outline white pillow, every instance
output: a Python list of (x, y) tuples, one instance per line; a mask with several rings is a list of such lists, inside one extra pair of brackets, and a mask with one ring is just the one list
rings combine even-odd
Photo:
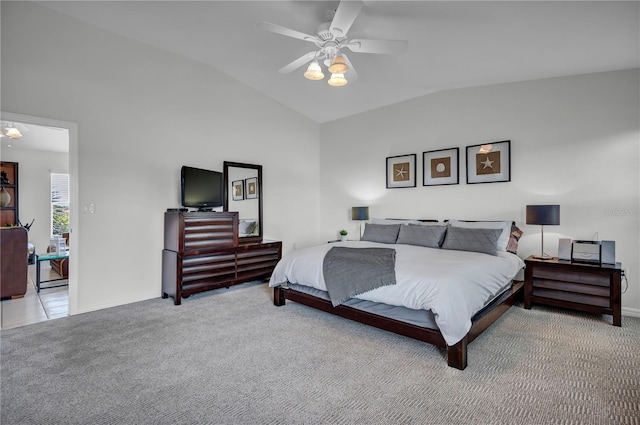
[(410, 219), (402, 220), (398, 219), (398, 220), (393, 219), (373, 218), (371, 220), (371, 224), (389, 225), (398, 224), (419, 224), (421, 223), (417, 220), (408, 220)]
[(511, 231), (512, 221), (471, 221), (449, 220), (449, 224), (454, 227), (465, 228), (473, 228), (496, 229), (503, 229), (497, 242), (497, 251), (506, 251), (510, 237)]
[(254, 235), (252, 234), (257, 233), (257, 219), (239, 219), (238, 231), (241, 236)]
[[(427, 221), (429, 222), (423, 221), (418, 221), (417, 225), (424, 226), (441, 226), (446, 225), (446, 223), (438, 221), (432, 222), (434, 221)], [(415, 223), (409, 223), (413, 225)]]

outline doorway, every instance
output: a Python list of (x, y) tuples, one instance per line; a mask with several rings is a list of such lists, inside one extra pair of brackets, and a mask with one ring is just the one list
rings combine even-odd
[[(18, 127), (28, 131), (22, 139), (2, 138), (2, 160), (19, 162), (20, 196), (21, 201), (19, 215), (20, 220), (23, 225), (35, 220), (29, 231), (29, 240), (38, 240), (34, 245), (37, 253), (46, 252), (51, 232), (51, 221), (50, 204), (36, 206), (35, 202), (46, 202), (51, 196), (51, 192), (45, 193), (50, 187), (44, 179), (56, 172), (67, 172), (69, 177), (69, 233), (70, 259), (68, 266), (68, 279), (67, 296), (68, 315), (74, 315), (77, 310), (79, 248), (78, 167), (78, 135), (77, 124), (64, 121), (7, 112), (0, 112), (0, 118), (3, 123), (11, 123)], [(57, 298), (60, 304), (60, 288), (40, 290), (43, 299)], [(31, 311), (31, 323), (38, 314), (33, 310), (38, 308), (32, 303), (23, 302), (27, 311)], [(0, 312), (3, 318), (8, 315), (2, 309), (11, 309), (8, 303), (21, 300), (12, 300), (0, 302)], [(45, 320), (62, 315), (59, 305)], [(35, 279), (35, 264), (29, 266), (30, 281)], [(47, 166), (47, 156), (58, 160)], [(42, 267), (43, 275), (48, 266), (48, 262), (43, 262)], [(66, 167), (60, 166), (62, 159), (66, 156)], [(49, 147), (52, 153), (43, 155)], [(37, 192), (28, 196), (30, 190)], [(20, 162), (24, 163), (25, 167), (20, 168)], [(32, 298), (41, 302), (40, 297)], [(57, 290), (57, 296), (52, 297)]]

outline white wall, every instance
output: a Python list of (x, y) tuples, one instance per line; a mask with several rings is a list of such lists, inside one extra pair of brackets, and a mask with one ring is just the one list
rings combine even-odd
[(35, 245), (37, 252), (45, 252), (50, 240), (51, 228), (51, 211), (50, 204), (51, 190), (50, 175), (51, 171), (68, 172), (68, 155), (64, 153), (37, 151), (9, 148), (2, 151), (2, 161), (18, 162), (19, 180), (19, 218), (23, 224), (27, 224), (36, 219), (29, 231), (29, 241)]
[[(77, 306), (69, 305), (72, 314), (161, 296), (161, 252), (163, 244), (163, 214), (166, 208), (179, 206), (179, 172), (182, 164), (221, 171), (224, 160), (263, 165), (264, 217), (265, 237), (282, 240), (285, 253), (295, 244), (318, 239), (319, 125), (227, 76), (203, 65), (100, 30), (32, 3), (2, 2), (1, 99), (3, 111), (78, 123), (79, 203), (95, 203), (96, 213), (80, 215), (76, 234), (79, 243), (73, 257), (79, 262)], [(305, 215), (295, 214), (295, 208), (305, 206)]]
[[(525, 204), (552, 203), (561, 204), (561, 225), (546, 232), (547, 253), (556, 253), (558, 236), (592, 239), (597, 231), (601, 239), (615, 239), (618, 257), (629, 274), (630, 287), (622, 297), (625, 310), (640, 310), (639, 259), (639, 95), (639, 70), (608, 73), (445, 91), (320, 126), (219, 72), (195, 62), (102, 31), (32, 3), (2, 2), (1, 110), (78, 123), (79, 203), (95, 203), (97, 213), (80, 215), (78, 229), (78, 302), (71, 312), (81, 312), (160, 296), (160, 287), (163, 211), (179, 205), (179, 169), (182, 164), (222, 171), (223, 160), (263, 164), (265, 237), (283, 240), (285, 250), (335, 238), (342, 227), (355, 234), (359, 225), (349, 220), (350, 206), (369, 205), (372, 216), (416, 217), (421, 218), (515, 219), (525, 232), (521, 245), (522, 257), (539, 250), (539, 228), (523, 225)], [(466, 186), (463, 159), (460, 185), (436, 187), (417, 188), (385, 190), (385, 157), (417, 152), (420, 174), (422, 151), (460, 146), (463, 157), (464, 146), (506, 139), (512, 140), (512, 182)]]
[[(519, 252), (523, 258), (540, 250), (540, 227), (525, 225), (525, 205), (530, 204), (561, 204), (561, 224), (545, 229), (545, 253), (557, 254), (557, 238), (594, 239), (596, 232), (601, 240), (615, 240), (617, 260), (621, 261), (629, 276), (629, 289), (621, 296), (624, 312), (640, 315), (639, 225), (640, 209), (640, 150), (640, 75), (638, 69), (445, 91), (326, 124), (321, 127), (321, 233), (324, 238), (335, 238), (341, 227), (356, 233), (359, 225), (348, 218), (351, 206), (370, 205), (370, 217), (490, 219), (514, 219), (524, 232)], [(466, 146), (511, 139), (511, 182), (467, 185), (464, 156)], [(422, 187), (422, 151), (460, 147), (460, 185)], [(385, 189), (385, 157), (418, 153), (418, 179), (416, 188)]]

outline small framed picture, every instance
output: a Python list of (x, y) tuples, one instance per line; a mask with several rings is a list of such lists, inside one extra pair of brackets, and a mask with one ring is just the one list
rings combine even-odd
[(397, 188), (416, 187), (416, 154), (411, 154), (402, 156), (386, 157), (386, 188)]
[(257, 177), (253, 177), (251, 178), (245, 179), (246, 200), (247, 199), (257, 199), (258, 197), (258, 181)]
[(459, 148), (445, 149), (423, 152), (423, 186), (450, 185), (459, 184)]
[(502, 182), (510, 182), (510, 140), (503, 141), (478, 145), (468, 146), (466, 148), (467, 184)]
[(245, 199), (244, 194), (244, 180), (237, 180), (232, 182), (232, 200), (237, 201)]

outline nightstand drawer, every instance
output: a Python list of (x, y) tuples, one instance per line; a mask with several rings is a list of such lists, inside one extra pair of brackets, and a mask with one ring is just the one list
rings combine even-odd
[(542, 279), (534, 277), (533, 280), (533, 294), (536, 295), (539, 288), (573, 293), (578, 293), (606, 297), (610, 297), (610, 289), (609, 285), (605, 286), (588, 285), (581, 283), (575, 283), (563, 281)]
[(565, 292), (548, 289), (538, 289), (534, 287), (533, 294), (533, 298), (543, 298), (569, 302), (600, 307), (609, 308), (610, 306), (610, 299), (608, 295), (603, 297), (571, 292)]
[(605, 287), (610, 287), (610, 275), (597, 274), (592, 272), (588, 273), (564, 270), (553, 268), (549, 268), (533, 267), (533, 277), (534, 279), (538, 278), (583, 284), (604, 286)]

